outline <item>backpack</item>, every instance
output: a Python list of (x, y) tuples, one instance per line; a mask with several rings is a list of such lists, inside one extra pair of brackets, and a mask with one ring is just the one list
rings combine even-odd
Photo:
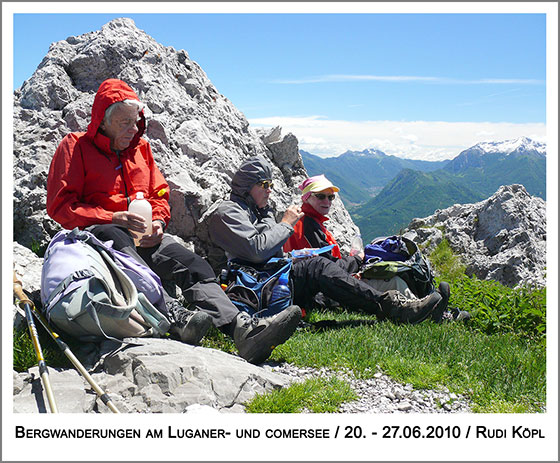
[(402, 236), (392, 236), (388, 238), (377, 238), (364, 247), (364, 263), (359, 273), (363, 279), (390, 279), (397, 276), (403, 279), (411, 290), (418, 298), (422, 298), (431, 293), (435, 290), (434, 277), (430, 263), (422, 254), (415, 243), (411, 240)]
[(72, 230), (62, 230), (53, 237), (45, 253), (41, 278), (41, 299), (45, 316), (62, 331), (83, 341), (99, 341), (105, 339), (120, 340), (125, 337), (156, 335), (162, 336), (168, 331), (170, 324), (166, 316), (166, 308), (160, 279), (153, 271), (130, 256), (112, 248), (110, 242), (102, 242), (89, 232), (76, 228)]
[[(290, 271), (292, 267), (292, 259), (272, 258), (267, 262), (257, 268), (234, 261), (228, 261), (228, 267), (222, 274), (222, 283), (227, 285), (225, 292), (234, 305), (240, 310), (245, 311), (251, 315), (257, 315), (261, 317), (265, 317), (277, 314), (291, 305), (293, 300), (293, 286), (289, 278)], [(289, 293), (275, 301), (271, 301), (273, 291), (282, 275), (288, 282)]]

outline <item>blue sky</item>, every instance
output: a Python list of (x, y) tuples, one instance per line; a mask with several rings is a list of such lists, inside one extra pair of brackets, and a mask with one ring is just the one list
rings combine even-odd
[(527, 136), (544, 141), (546, 116), (546, 15), (541, 13), (505, 14), (369, 14), (231, 14), (16, 14), (14, 18), (14, 38), (13, 85), (16, 89), (32, 74), (48, 50), (50, 43), (99, 29), (113, 18), (124, 16), (132, 18), (138, 27), (164, 45), (186, 50), (191, 58), (199, 64), (220, 92), (232, 101), (254, 126), (280, 126), (298, 136), (301, 149), (323, 156), (337, 155), (349, 149), (375, 148), (404, 157), (439, 159), (454, 157), (462, 150), (481, 141), (496, 141)]

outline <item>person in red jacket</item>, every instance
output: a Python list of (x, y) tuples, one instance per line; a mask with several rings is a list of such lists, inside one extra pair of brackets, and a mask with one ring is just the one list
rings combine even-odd
[[(71, 133), (62, 140), (55, 153), (50, 166), (47, 183), (47, 213), (65, 229), (78, 227), (89, 231), (104, 241), (112, 241), (114, 248), (131, 256), (152, 269), (163, 280), (172, 281), (181, 288), (184, 298), (194, 310), (188, 310), (166, 293), (166, 302), (173, 325), (172, 330), (184, 342), (198, 344), (212, 323), (219, 328), (227, 326), (242, 357), (250, 361), (261, 361), (270, 355), (274, 347), (289, 337), (275, 320), (256, 321), (236, 308), (222, 290), (211, 267), (204, 259), (187, 249), (164, 231), (170, 220), (169, 187), (154, 161), (150, 145), (142, 136), (146, 126), (142, 103), (129, 85), (119, 79), (109, 79), (101, 83), (93, 102), (91, 120), (86, 133)], [(142, 216), (128, 211), (128, 205), (140, 191), (152, 206), (152, 233), (142, 238), (136, 247), (131, 232), (143, 232), (148, 228)]]
[(319, 248), (333, 244), (334, 246), (330, 253), (322, 255), (329, 258), (350, 273), (356, 273), (360, 267), (364, 255), (342, 256), (338, 243), (325, 224), (329, 219), (328, 214), (339, 188), (334, 185), (323, 175), (317, 175), (306, 179), (298, 188), (302, 191), (302, 210), (304, 216), (294, 227), (294, 232), (284, 246), (284, 251), (289, 252), (293, 250), (309, 248)]
[[(317, 175), (306, 179), (298, 188), (302, 191), (302, 211), (305, 215), (294, 227), (294, 233), (284, 245), (284, 251), (287, 252), (298, 249), (311, 248), (320, 248), (334, 243), (331, 253), (322, 255), (328, 257), (349, 273), (354, 274), (360, 270), (364, 257), (364, 251), (353, 256), (342, 256), (336, 240), (323, 224), (330, 219), (326, 216), (330, 211), (336, 193), (340, 191), (338, 187), (334, 186), (324, 175)], [(393, 289), (399, 290), (408, 298), (414, 299), (416, 297), (403, 280), (397, 277), (386, 283), (381, 280), (369, 280), (368, 284), (381, 291)], [(437, 290), (443, 298), (429, 318), (440, 322), (447, 307), (450, 294), (449, 283), (441, 282)], [(315, 300), (318, 305), (324, 307), (337, 307), (335, 303), (319, 293)], [(462, 311), (460, 315), (457, 311), (444, 317), (451, 320), (466, 319), (470, 317), (467, 312)]]

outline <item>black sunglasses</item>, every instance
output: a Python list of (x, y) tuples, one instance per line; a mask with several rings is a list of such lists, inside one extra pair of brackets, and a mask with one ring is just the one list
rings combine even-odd
[(270, 180), (265, 180), (257, 183), (257, 185), (264, 189), (273, 189), (273, 182)]
[(323, 199), (328, 198), (331, 202), (335, 199), (335, 195), (334, 194), (328, 195), (321, 193), (313, 193), (313, 194), (316, 198), (320, 200), (325, 200)]

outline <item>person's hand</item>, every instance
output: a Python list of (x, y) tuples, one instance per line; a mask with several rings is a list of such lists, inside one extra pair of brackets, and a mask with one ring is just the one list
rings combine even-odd
[(148, 247), (152, 247), (157, 245), (162, 242), (163, 234), (163, 226), (160, 220), (156, 220), (152, 222), (152, 234), (144, 236), (140, 241), (138, 246), (147, 248)]
[(290, 205), (282, 217), (281, 222), (287, 223), (293, 227), (304, 215), (301, 209), (301, 206)]
[(121, 226), (125, 227), (131, 231), (136, 232), (142, 233), (146, 231), (147, 227), (145, 220), (141, 215), (133, 213), (126, 211), (119, 211), (113, 213), (112, 219), (112, 223)]

